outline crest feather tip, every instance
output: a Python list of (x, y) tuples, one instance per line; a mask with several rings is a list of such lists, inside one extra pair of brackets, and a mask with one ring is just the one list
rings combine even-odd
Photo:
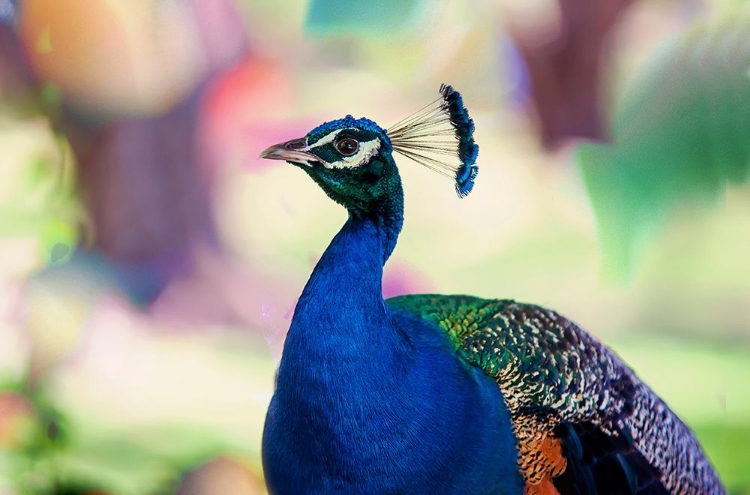
[(479, 168), (475, 165), (478, 154), (478, 147), (472, 138), (475, 128), (474, 123), (464, 105), (461, 94), (450, 85), (442, 84), (439, 89), (440, 97), (416, 113), (389, 128), (387, 132), (394, 150), (415, 161), (439, 173), (455, 180), (455, 186), (458, 196), (463, 198), (471, 192)]

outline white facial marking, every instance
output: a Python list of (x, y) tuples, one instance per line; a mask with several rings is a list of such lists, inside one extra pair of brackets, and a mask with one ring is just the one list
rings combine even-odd
[(308, 150), (312, 148), (324, 146), (329, 143), (333, 142), (338, 135), (340, 133), (346, 130), (357, 130), (352, 128), (347, 128), (343, 129), (340, 129), (326, 135), (314, 143), (308, 145), (304, 150)]
[(367, 163), (367, 161), (379, 151), (380, 146), (380, 142), (377, 138), (372, 140), (364, 142), (360, 142), (358, 151), (354, 155), (347, 157), (343, 157), (342, 159), (332, 163), (323, 163), (326, 168), (346, 168), (351, 167), (355, 168)]
[[(343, 157), (339, 160), (331, 163), (321, 162), (327, 169), (340, 168), (355, 168), (364, 164), (380, 150), (380, 142), (378, 138), (369, 141), (359, 142), (359, 149), (354, 155), (347, 157)], [(340, 129), (325, 136), (314, 143), (305, 147), (300, 151), (308, 151), (313, 148), (321, 147), (333, 142), (340, 133), (347, 130), (357, 130), (352, 128)]]

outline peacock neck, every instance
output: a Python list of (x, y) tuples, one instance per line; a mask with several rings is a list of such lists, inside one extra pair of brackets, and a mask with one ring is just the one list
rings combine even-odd
[(404, 216), (400, 198), (369, 214), (353, 212), (318, 262), (300, 298), (286, 340), (264, 434), (264, 462), (271, 492), (296, 493), (303, 486), (311, 493), (479, 493), (482, 484), (498, 488), (491, 493), (522, 493), (517, 467), (515, 440), (500, 392), (493, 380), (459, 362), (446, 335), (420, 319), (397, 311), (391, 314), (382, 296), (381, 282), (384, 263), (394, 249)]
[(301, 296), (297, 306), (285, 347), (301, 345), (308, 356), (317, 352), (324, 354), (333, 349), (340, 353), (348, 349), (353, 353), (361, 352), (365, 347), (383, 349), (390, 336), (398, 339), (382, 296), (382, 282), (383, 266), (394, 249), (403, 221), (403, 209), (401, 195), (393, 195), (390, 200), (379, 205), (370, 212), (350, 211), (348, 220), (332, 241), (316, 266)]
[(380, 248), (381, 260), (381, 271), (383, 266), (392, 253), (396, 245), (398, 237), (403, 224), (403, 202), (401, 197), (393, 199), (389, 198), (389, 200), (377, 205), (372, 213), (366, 213), (358, 211), (349, 211), (349, 220), (340, 233), (346, 229), (348, 224), (356, 228), (369, 229), (373, 229), (374, 237), (368, 240), (374, 245), (378, 244)]

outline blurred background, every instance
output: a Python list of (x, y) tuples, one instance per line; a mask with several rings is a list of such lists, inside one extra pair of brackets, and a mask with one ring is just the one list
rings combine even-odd
[(319, 123), (351, 114), (389, 126), (436, 98), (440, 82), (459, 89), (476, 122), (480, 173), (472, 196), (458, 201), (449, 180), (400, 158), (406, 198), (406, 223), (397, 249), (386, 268), (384, 295), (431, 291), (511, 298), (553, 307), (611, 345), (693, 429), (733, 494), (750, 494), (750, 59), (750, 13), (742, 0), (475, 0), (464, 2), (441, 0), (138, 0), (0, 0), (0, 494), (264, 494), (259, 451), (262, 426), (284, 337), (297, 298), (317, 259), (346, 217), (298, 168), (256, 158), (266, 146), (301, 136)]

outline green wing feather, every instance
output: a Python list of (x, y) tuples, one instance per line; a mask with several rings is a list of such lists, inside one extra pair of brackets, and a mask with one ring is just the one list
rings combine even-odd
[(568, 419), (586, 420), (604, 412), (615, 418), (633, 397), (632, 372), (618, 361), (612, 353), (576, 325), (552, 311), (536, 306), (517, 303), (511, 300), (489, 300), (468, 296), (446, 296), (425, 294), (388, 299), (389, 307), (409, 311), (437, 324), (446, 332), (461, 357), (495, 379), (504, 393), (511, 411), (521, 408), (550, 409)]
[(610, 350), (574, 323), (551, 310), (510, 300), (491, 300), (459, 295), (453, 296), (424, 294), (391, 298), (386, 301), (392, 311), (410, 313), (435, 324), (446, 332), (461, 359), (480, 368), (497, 382), (513, 418), (519, 446), (521, 468), (527, 478), (551, 472), (551, 466), (534, 467), (535, 460), (524, 459), (524, 442), (534, 442), (547, 435), (552, 435), (555, 427), (564, 422), (575, 424), (591, 423), (607, 434), (616, 435), (627, 431), (640, 454), (661, 473), (661, 482), (672, 493), (700, 493), (708, 487), (719, 487), (714, 493), (722, 493), (721, 485), (692, 433), (662, 401)]

